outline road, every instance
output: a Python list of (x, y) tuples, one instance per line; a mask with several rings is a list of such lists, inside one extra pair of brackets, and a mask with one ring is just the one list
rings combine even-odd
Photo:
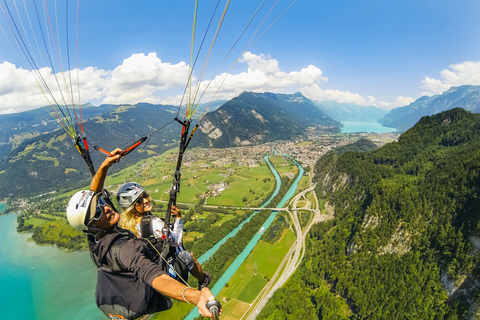
[[(285, 208), (291, 217), (297, 238), (272, 278), (255, 300), (251, 305), (249, 309), (241, 319), (250, 320), (255, 319), (259, 312), (273, 295), (275, 291), (282, 287), (285, 283), (293, 274), (300, 264), (305, 254), (305, 237), (313, 224), (329, 220), (333, 218), (333, 211), (326, 215), (322, 215), (319, 208), (318, 200), (314, 191), (315, 186), (312, 186), (298, 194), (290, 201), (291, 209)], [(306, 227), (303, 231), (296, 213), (297, 210), (305, 210), (312, 211), (313, 213)], [(299, 200), (307, 203), (302, 207), (298, 207)], [(308, 199), (307, 194), (313, 195), (313, 203)]]

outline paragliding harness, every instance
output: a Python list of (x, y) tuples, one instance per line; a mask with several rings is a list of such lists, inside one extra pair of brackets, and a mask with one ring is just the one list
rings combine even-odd
[(180, 171), (184, 153), (193, 136), (195, 132), (198, 127), (198, 124), (194, 127), (189, 137), (188, 138), (191, 121), (190, 119), (186, 119), (182, 121), (175, 117), (175, 121), (179, 122), (183, 126), (182, 131), (177, 162), (176, 168), (175, 172), (173, 176), (172, 187), (170, 191), (169, 201), (166, 214), (163, 235), (164, 239), (167, 238), (171, 229), (170, 223), (171, 215), (171, 211), (172, 205), (176, 205), (177, 196), (180, 191), (181, 173)]
[[(123, 245), (129, 241), (140, 241), (130, 231), (122, 229), (117, 229), (107, 235), (101, 248), (104, 256), (98, 256), (90, 250), (91, 258), (98, 268), (96, 292), (96, 302), (99, 309), (111, 320), (124, 319), (135, 319), (146, 314), (151, 314), (169, 309), (172, 304), (171, 300), (158, 292), (152, 287), (144, 282), (132, 272), (127, 270), (119, 259), (119, 253)], [(112, 265), (108, 265), (104, 263), (104, 257), (108, 252), (111, 257)]]
[(169, 276), (187, 285), (186, 281), (188, 280), (188, 272), (193, 266), (193, 259), (189, 252), (183, 251), (183, 248), (175, 247), (169, 245), (167, 239), (159, 238), (155, 237), (152, 224), (154, 216), (150, 214), (142, 216), (140, 223), (140, 231), (142, 236), (141, 240), (149, 244), (149, 247), (153, 247), (152, 253), (153, 253), (157, 262), (162, 268), (162, 269), (168, 271)]

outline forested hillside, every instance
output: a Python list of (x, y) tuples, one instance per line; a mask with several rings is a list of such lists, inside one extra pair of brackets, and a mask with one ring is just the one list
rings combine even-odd
[(475, 313), (478, 317), (479, 287), (479, 248), (473, 245), (480, 234), (480, 195), (480, 115), (457, 108), (429, 117), (424, 117), (411, 129), (401, 135), (399, 141), (370, 152), (346, 152), (340, 155), (332, 152), (320, 159), (315, 166), (318, 196), (335, 208), (335, 219), (329, 223), (317, 224), (311, 229), (306, 256), (302, 265), (282, 289), (277, 292), (260, 315), (259, 319), (447, 319), (472, 319)]
[[(12, 151), (0, 161), (0, 181), (5, 182), (0, 185), (0, 198), (30, 196), (63, 189), (71, 189), (88, 184), (91, 177), (88, 167), (63, 129), (58, 129), (52, 132), (35, 136), (24, 140)], [(84, 122), (85, 131), (89, 140), (92, 159), (96, 169), (106, 156), (103, 152), (93, 150), (93, 145), (97, 145), (106, 150), (110, 151), (117, 147), (124, 149), (141, 137), (148, 135), (158, 128), (163, 129), (156, 133), (138, 149), (123, 159), (118, 167), (112, 169), (112, 173), (140, 160), (176, 147), (180, 134), (181, 126), (172, 122), (176, 112), (176, 108), (172, 106), (139, 104), (118, 106), (116, 109)]]

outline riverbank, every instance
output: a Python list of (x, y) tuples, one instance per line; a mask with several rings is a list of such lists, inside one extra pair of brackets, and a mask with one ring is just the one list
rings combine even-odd
[(8, 206), (7, 207), (7, 202), (0, 202), (0, 215), (3, 215), (6, 210), (7, 210)]

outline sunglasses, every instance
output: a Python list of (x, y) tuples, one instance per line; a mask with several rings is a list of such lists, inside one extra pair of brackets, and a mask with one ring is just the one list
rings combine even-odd
[(102, 216), (104, 212), (104, 207), (106, 206), (106, 202), (104, 198), (100, 196), (97, 202), (96, 211), (94, 217), (91, 218), (89, 222), (90, 223), (95, 220), (99, 220)]
[(146, 198), (148, 200), (150, 196), (149, 195), (148, 193), (144, 193), (138, 200), (137, 198), (136, 204), (141, 205), (144, 203), (144, 202)]

